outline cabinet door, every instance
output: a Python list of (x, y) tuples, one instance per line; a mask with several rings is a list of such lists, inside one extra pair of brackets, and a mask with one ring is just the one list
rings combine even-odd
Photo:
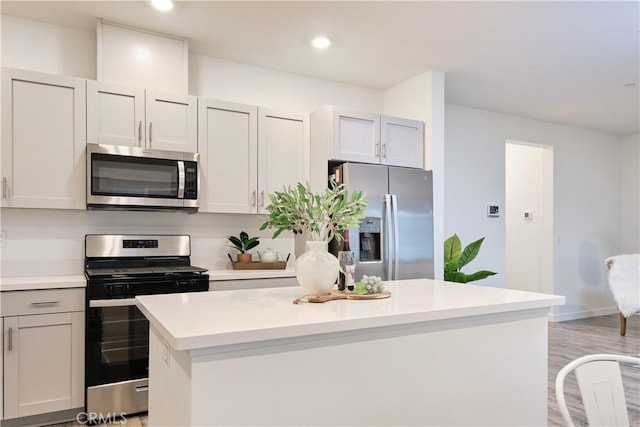
[(85, 208), (85, 155), (86, 121), (85, 104), (85, 80), (62, 76), (56, 76), (20, 70), (2, 69), (2, 207), (42, 208)]
[(257, 213), (257, 107), (226, 102), (200, 99), (198, 119), (199, 128), (201, 177), (200, 196), (200, 210), (206, 212), (233, 213)]
[(333, 109), (332, 159), (337, 160), (351, 161), (369, 163), (380, 163), (380, 116), (376, 114), (372, 114), (355, 112), (339, 109)]
[(419, 121), (386, 116), (382, 116), (381, 121), (381, 163), (388, 165), (420, 168), (424, 168), (424, 124)]
[(198, 126), (197, 119), (197, 98), (193, 96), (177, 94), (170, 94), (147, 90), (146, 95), (146, 147), (157, 149), (186, 152), (198, 152), (197, 135)]
[(308, 115), (279, 112), (259, 107), (258, 134), (258, 213), (266, 213), (265, 209), (268, 204), (268, 194), (272, 193), (277, 190), (282, 190), (283, 186), (294, 186), (299, 182), (305, 182), (309, 180), (309, 120)]
[(84, 324), (84, 316), (82, 312), (68, 312), (52, 314), (4, 317), (4, 419), (20, 417), (80, 407), (84, 406), (84, 348), (83, 344)]
[(145, 139), (145, 94), (144, 89), (129, 88), (113, 84), (89, 80), (87, 84), (87, 143), (95, 143), (139, 147), (143, 147)]

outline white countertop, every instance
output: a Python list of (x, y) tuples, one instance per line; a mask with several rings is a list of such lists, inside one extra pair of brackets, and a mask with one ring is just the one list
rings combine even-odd
[(291, 277), (295, 277), (295, 269), (266, 269), (264, 270), (209, 270), (208, 272), (211, 281), (226, 280), (235, 280), (258, 279), (274, 278)]
[(48, 289), (73, 288), (82, 287), (86, 287), (86, 280), (84, 275), (53, 275), (49, 276), (35, 276), (13, 277), (4, 277), (0, 278), (0, 291), (14, 291), (25, 290)]
[[(67, 288), (86, 287), (86, 277), (82, 274), (76, 275), (58, 275), (36, 276), (4, 277), (0, 277), (0, 292), (11, 291), (46, 289), (58, 289)], [(235, 280), (243, 280), (272, 278), (295, 277), (295, 269), (285, 269), (283, 270), (209, 270), (210, 281)]]
[(487, 314), (542, 308), (564, 304), (565, 297), (561, 296), (422, 279), (386, 282), (386, 289), (392, 292), (391, 298), (376, 300), (340, 300), (317, 304), (310, 303), (292, 304), (293, 300), (301, 295), (300, 287), (240, 290), (200, 293), (154, 295), (137, 297), (137, 305), (170, 346), (177, 350), (186, 350), (344, 331)]

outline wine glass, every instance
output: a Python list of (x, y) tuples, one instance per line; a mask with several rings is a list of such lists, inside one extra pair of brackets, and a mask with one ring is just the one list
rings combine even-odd
[(355, 252), (351, 251), (339, 251), (338, 254), (339, 269), (345, 276), (345, 290), (351, 293), (354, 289), (355, 283), (355, 269), (356, 263)]

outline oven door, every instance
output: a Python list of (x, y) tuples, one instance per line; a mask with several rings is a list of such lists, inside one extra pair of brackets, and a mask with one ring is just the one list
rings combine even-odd
[(149, 324), (147, 320), (135, 305), (135, 299), (90, 300), (87, 310), (86, 371), (87, 399), (87, 412), (104, 414), (111, 413), (133, 413), (146, 411), (148, 407), (148, 364)]

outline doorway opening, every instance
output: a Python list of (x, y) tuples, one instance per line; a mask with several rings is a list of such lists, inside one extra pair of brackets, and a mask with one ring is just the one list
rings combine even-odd
[(505, 261), (506, 287), (533, 292), (553, 293), (553, 146), (507, 140), (505, 147)]

